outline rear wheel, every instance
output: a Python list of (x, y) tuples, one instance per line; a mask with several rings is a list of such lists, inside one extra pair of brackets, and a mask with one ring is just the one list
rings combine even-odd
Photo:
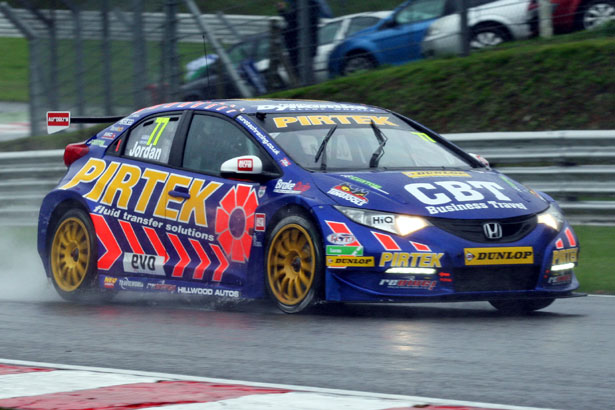
[(591, 29), (606, 22), (615, 20), (615, 0), (593, 0), (584, 7), (582, 12), (579, 26), (583, 29)]
[(317, 229), (310, 220), (300, 215), (292, 215), (283, 219), (275, 226), (268, 242), (266, 266), (266, 286), (269, 293), (280, 309), (287, 313), (298, 313), (318, 301), (320, 296), (323, 267), (321, 241)]
[(81, 300), (87, 292), (92, 290), (96, 277), (96, 254), (97, 256), (94, 228), (89, 216), (83, 211), (78, 209), (72, 209), (65, 213), (60, 219), (55, 227), (48, 256), (48, 264), (53, 284), (60, 296), (69, 301)]
[(554, 298), (546, 298), (544, 299), (511, 300), (495, 300), (489, 301), (491, 305), (503, 313), (512, 314), (528, 313), (534, 311), (542, 309), (550, 305), (554, 302)]

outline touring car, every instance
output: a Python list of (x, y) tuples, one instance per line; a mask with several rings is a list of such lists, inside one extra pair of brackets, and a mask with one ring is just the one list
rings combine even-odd
[[(526, 188), (412, 119), (379, 107), (351, 103), (281, 100), (218, 100), (161, 104), (145, 108), (118, 120), (85, 142), (67, 146), (64, 157), (68, 172), (41, 203), (37, 247), (51, 282), (62, 297), (69, 300), (106, 298), (123, 291), (156, 292), (227, 298), (270, 298), (286, 313), (299, 312), (318, 302), (397, 302), (488, 301), (499, 310), (528, 312), (546, 307), (557, 298), (574, 296), (578, 283), (574, 273), (579, 251), (578, 239), (556, 203), (548, 195)], [(49, 119), (55, 130), (69, 124), (69, 117)]]

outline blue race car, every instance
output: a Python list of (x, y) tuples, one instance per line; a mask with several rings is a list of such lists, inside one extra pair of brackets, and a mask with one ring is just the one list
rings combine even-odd
[(510, 179), (417, 122), (388, 110), (367, 105), (318, 101), (222, 100), (162, 104), (140, 110), (114, 123), (82, 144), (68, 145), (64, 157), (69, 170), (57, 187), (44, 198), (39, 215), (38, 249), (48, 275), (60, 295), (69, 300), (109, 297), (120, 291), (161, 292), (229, 298), (261, 298), (269, 295), (285, 313), (299, 312), (319, 301), (375, 302), (488, 301), (499, 310), (525, 312), (545, 308), (556, 298), (576, 296), (577, 281), (574, 272), (580, 244), (555, 201)]

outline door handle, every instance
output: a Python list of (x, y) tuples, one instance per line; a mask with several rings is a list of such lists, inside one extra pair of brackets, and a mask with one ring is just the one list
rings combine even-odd
[(170, 191), (169, 192), (169, 196), (183, 198), (187, 199), (190, 198), (190, 193), (186, 191), (176, 190), (172, 190)]

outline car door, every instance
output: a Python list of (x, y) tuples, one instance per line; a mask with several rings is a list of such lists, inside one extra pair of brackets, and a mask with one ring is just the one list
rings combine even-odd
[(409, 2), (406, 6), (396, 12), (389, 24), (383, 25), (381, 30), (374, 34), (374, 41), (377, 45), (381, 57), (380, 62), (384, 64), (399, 64), (421, 58), (421, 43), (426, 31), (431, 23), (446, 13), (445, 6), (448, 0), (414, 0)]
[[(116, 244), (112, 243), (110, 239), (104, 245), (106, 249), (105, 255), (114, 253), (121, 249), (121, 264), (124, 276), (152, 276), (163, 279), (170, 275), (168, 250), (171, 244), (166, 233), (166, 212), (163, 202), (159, 201), (167, 185), (172, 179), (172, 173), (168, 168), (173, 144), (183, 117), (183, 113), (165, 113), (147, 117), (131, 127), (126, 136), (118, 138), (108, 149), (105, 159), (109, 160), (107, 170), (100, 180), (105, 180), (106, 189), (101, 197), (101, 206), (108, 205), (115, 211), (113, 221), (108, 220), (107, 229), (102, 225), (102, 231), (107, 233), (106, 238), (115, 238)], [(121, 289), (142, 288), (144, 283), (124, 279), (118, 282)]]
[(246, 180), (236, 180), (225, 178), (221, 175), (220, 168), (225, 161), (239, 156), (256, 155), (266, 164), (271, 164), (271, 160), (250, 136), (228, 118), (214, 114), (194, 113), (185, 134), (177, 141), (182, 150), (178, 159), (176, 173), (180, 182), (175, 189), (180, 199), (167, 208), (183, 225), (173, 235), (172, 240), (179, 262), (174, 266), (172, 276), (186, 280), (215, 284), (220, 283), (239, 287), (245, 283), (252, 246), (252, 237), (256, 210), (259, 204), (258, 195), (259, 183)]

